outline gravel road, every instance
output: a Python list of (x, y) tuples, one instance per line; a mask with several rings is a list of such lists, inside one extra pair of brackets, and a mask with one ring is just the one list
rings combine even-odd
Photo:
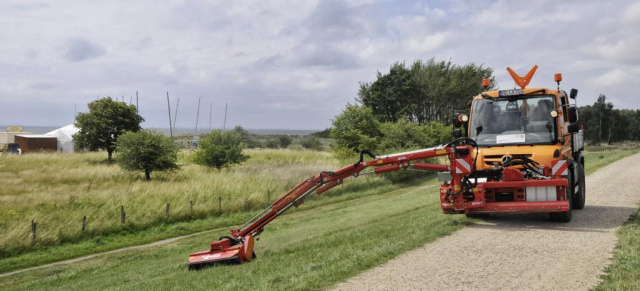
[(616, 242), (615, 230), (634, 213), (640, 200), (640, 153), (606, 166), (586, 178), (587, 194), (587, 206), (582, 210), (574, 211), (572, 223), (553, 223), (548, 221), (548, 215), (538, 214), (493, 217), (412, 251), (403, 254), (383, 265), (365, 272), (336, 286), (336, 290), (553, 290), (587, 290), (599, 284), (599, 278), (610, 261)]

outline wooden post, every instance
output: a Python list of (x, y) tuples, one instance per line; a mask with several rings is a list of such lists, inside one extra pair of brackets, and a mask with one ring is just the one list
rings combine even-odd
[(124, 206), (122, 204), (121, 206), (121, 224), (125, 224), (126, 220), (126, 214), (124, 210)]
[(270, 188), (267, 192), (267, 199), (268, 197), (267, 201), (268, 203), (266, 204), (268, 204), (272, 203), (269, 201), (271, 201), (270, 196)]
[(190, 212), (193, 213), (193, 202), (194, 201), (190, 200)]
[(170, 203), (166, 203), (166, 215), (169, 216), (170, 210)]
[(221, 208), (222, 200), (221, 196), (219, 196), (219, 211), (221, 214)]
[(85, 232), (86, 226), (86, 216), (83, 216), (82, 219), (82, 227), (81, 231), (84, 232)]
[(36, 238), (37, 228), (37, 224), (33, 219), (31, 222), (32, 241), (32, 244), (35, 244)]

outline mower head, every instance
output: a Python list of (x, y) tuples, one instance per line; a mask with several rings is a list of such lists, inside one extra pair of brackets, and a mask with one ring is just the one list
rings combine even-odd
[(211, 243), (208, 251), (197, 252), (190, 255), (188, 261), (188, 266), (189, 270), (197, 270), (206, 267), (213, 266), (219, 264), (238, 264), (250, 261), (257, 257), (253, 251), (254, 243), (254, 237), (248, 235), (240, 240), (239, 240), (229, 236), (223, 236), (217, 241)]

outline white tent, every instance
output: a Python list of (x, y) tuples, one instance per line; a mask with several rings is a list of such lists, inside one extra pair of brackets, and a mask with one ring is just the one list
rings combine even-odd
[(62, 153), (74, 153), (74, 146), (73, 135), (80, 131), (79, 129), (73, 125), (69, 125), (64, 127), (63, 127), (47, 133), (44, 135), (52, 136), (56, 136), (58, 143), (57, 150)]

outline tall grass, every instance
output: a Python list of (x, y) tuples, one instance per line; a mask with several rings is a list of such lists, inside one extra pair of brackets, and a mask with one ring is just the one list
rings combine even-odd
[[(242, 165), (219, 171), (190, 163), (192, 152), (182, 151), (179, 158), (180, 170), (168, 173), (153, 173), (151, 182), (145, 181), (142, 174), (124, 172), (117, 165), (106, 163), (104, 153), (66, 154), (33, 154), (0, 158), (0, 257), (6, 257), (34, 247), (73, 241), (128, 229), (143, 229), (161, 223), (181, 221), (214, 215), (260, 209), (268, 204), (267, 190), (271, 190), (271, 202), (302, 180), (323, 170), (333, 170), (342, 166), (330, 153), (299, 150), (249, 150), (250, 159)], [(370, 185), (381, 185), (389, 183), (380, 177), (369, 176), (347, 181), (345, 186), (332, 191), (333, 195)], [(32, 219), (38, 223), (36, 245), (31, 245), (30, 224)], [(126, 225), (120, 223), (120, 206), (125, 206)], [(87, 216), (87, 227), (85, 233), (81, 232), (82, 216)], [(170, 215), (165, 215), (166, 203), (170, 203)], [(192, 212), (190, 200), (194, 203)]]

